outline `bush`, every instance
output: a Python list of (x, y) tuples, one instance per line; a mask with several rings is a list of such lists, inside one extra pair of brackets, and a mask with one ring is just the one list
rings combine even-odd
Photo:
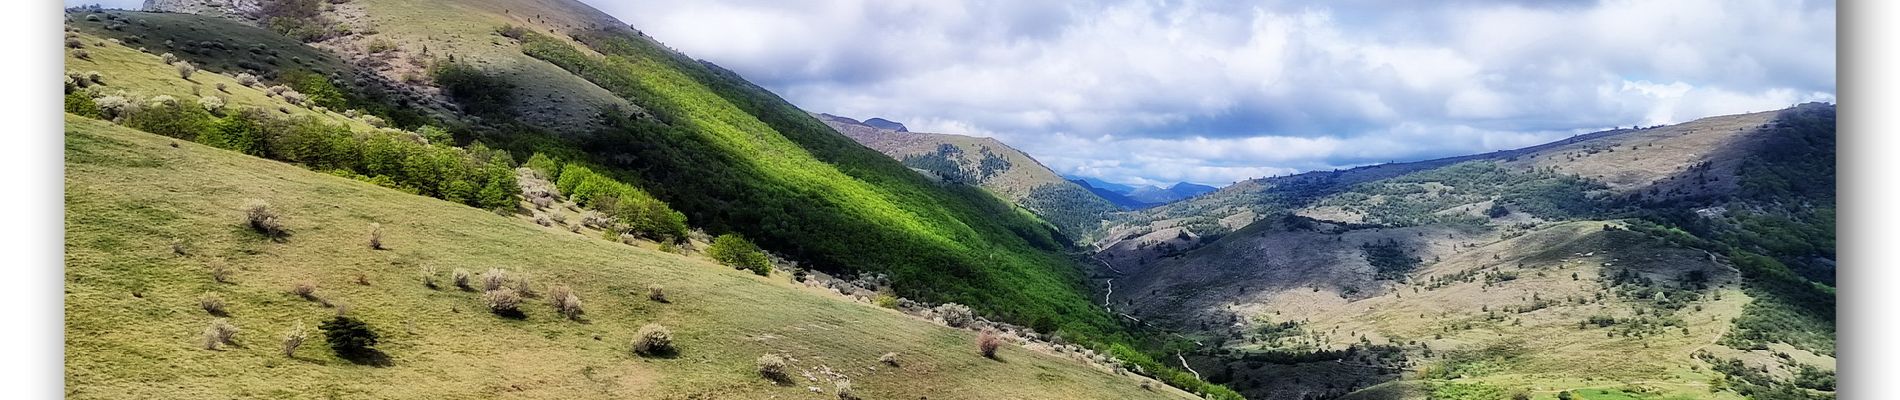
[(226, 103), (223, 98), (214, 96), (203, 96), (198, 101), (198, 105), (209, 113), (216, 114), (220, 114), (226, 105)]
[(259, 79), (254, 75), (247, 73), (240, 73), (234, 78), (241, 86), (251, 87), (255, 86), (259, 83)]
[(979, 334), (976, 340), (976, 344), (980, 354), (987, 358), (996, 358), (996, 353), (1003, 343), (1003, 339), (991, 330), (986, 329)]
[(431, 72), (435, 82), (450, 98), (454, 100), (469, 114), (480, 116), (502, 115), (505, 111), (512, 93), (512, 87), (504, 81), (488, 74), (476, 67), (460, 62), (451, 61), (438, 64)]
[(717, 237), (708, 249), (708, 254), (720, 263), (740, 269), (749, 270), (760, 276), (767, 276), (771, 268), (770, 261), (757, 246), (738, 235), (729, 233)]
[(774, 354), (766, 354), (759, 357), (756, 361), (757, 370), (762, 377), (777, 382), (784, 382), (789, 380), (787, 361), (781, 356)]
[(651, 284), (647, 286), (647, 298), (652, 301), (663, 303), (668, 303), (669, 301), (666, 295), (663, 287), (657, 284)]
[(659, 324), (646, 324), (639, 329), (632, 344), (634, 353), (641, 355), (659, 355), (669, 353), (673, 351), (672, 337), (669, 329)]
[(268, 204), (259, 200), (253, 200), (245, 207), (247, 224), (252, 230), (271, 238), (280, 238), (286, 235), (288, 231), (284, 226), (281, 218)]
[(320, 325), (320, 330), (324, 331), (327, 343), (335, 353), (346, 358), (354, 358), (372, 353), (378, 342), (378, 334), (371, 329), (365, 322), (349, 317), (339, 315)]
[(219, 350), (224, 344), (232, 344), (239, 329), (223, 318), (219, 318), (212, 321), (203, 333), (203, 344), (205, 349), (210, 350)]
[(169, 65), (174, 63), (178, 61), (178, 57), (171, 53), (167, 52), (160, 55), (162, 62)]
[(228, 283), (232, 271), (222, 262), (214, 261), (209, 265), (210, 273), (216, 283)]
[(202, 309), (211, 314), (217, 316), (224, 316), (228, 315), (226, 309), (226, 304), (219, 295), (212, 292), (205, 292), (199, 299), (199, 303)]
[(457, 287), (464, 290), (473, 290), (470, 283), (471, 277), (471, 272), (465, 269), (458, 268), (452, 271), (452, 280)]
[(378, 250), (384, 250), (383, 235), (383, 231), (380, 223), (373, 223), (370, 225), (369, 240), (368, 244), (371, 249)]
[(439, 286), (436, 281), (437, 273), (436, 268), (425, 266), (420, 269), (419, 275), (425, 287), (432, 289), (439, 289)]
[(878, 362), (894, 367), (900, 367), (900, 362), (898, 359), (898, 354), (894, 352), (888, 352), (879, 357)]
[(169, 96), (161, 95), (152, 98), (150, 102), (138, 107), (122, 107), (117, 114), (124, 116), (123, 124), (129, 127), (152, 133), (185, 140), (196, 140), (200, 134), (209, 130), (214, 126), (214, 116), (196, 104), (186, 105)]
[(521, 313), (519, 306), (522, 300), (521, 296), (514, 290), (510, 288), (505, 287), (486, 291), (483, 296), (483, 300), (492, 313), (509, 316), (513, 316)]
[(508, 282), (506, 270), (499, 268), (492, 268), (483, 274), (483, 291), (493, 291), (502, 288)]
[(300, 321), (294, 325), (292, 329), (286, 332), (282, 345), (282, 351), (286, 357), (295, 357), (295, 351), (308, 339), (307, 330)]
[(533, 288), (532, 274), (524, 271), (514, 274), (514, 278), (510, 281), (512, 288), (519, 294), (524, 297), (535, 297), (539, 295)]
[(549, 156), (538, 152), (531, 155), (526, 164), (528, 167), (545, 179), (553, 180), (557, 177), (560, 171), (560, 164)]
[(573, 291), (570, 287), (564, 284), (558, 284), (551, 287), (549, 291), (549, 299), (552, 306), (560, 313), (564, 316), (570, 319), (578, 319), (584, 312), (580, 299)]
[(70, 113), (84, 117), (95, 118), (104, 118), (104, 113), (92, 98), (81, 91), (76, 91), (65, 96), (64, 103), (64, 111)]
[(176, 70), (183, 80), (184, 79), (189, 80), (194, 73), (198, 71), (195, 66), (188, 62), (181, 61), (175, 65)]
[(851, 382), (847, 379), (841, 379), (834, 382), (834, 392), (841, 400), (853, 400), (858, 399)]
[(291, 292), (291, 293), (307, 300), (318, 300), (314, 292), (317, 287), (315, 283), (307, 280), (294, 283)]
[(90, 60), (90, 54), (86, 50), (80, 49), (71, 49), (71, 55), (75, 58), (83, 60)]
[(955, 327), (962, 327), (967, 325), (974, 321), (974, 313), (969, 307), (955, 303), (947, 303), (936, 307), (936, 311), (948, 326)]

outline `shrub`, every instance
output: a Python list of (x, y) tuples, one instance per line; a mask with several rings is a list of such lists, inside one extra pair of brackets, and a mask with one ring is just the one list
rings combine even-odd
[(104, 118), (104, 113), (91, 97), (81, 92), (74, 92), (66, 95), (64, 101), (64, 111), (68, 113), (91, 118)]
[(65, 38), (65, 46), (69, 48), (76, 49), (84, 48), (85, 46), (82, 40), (76, 37), (69, 37), (71, 36)]
[(393, 42), (384, 38), (378, 38), (371, 41), (367, 46), (367, 52), (374, 54), (379, 54), (396, 50), (396, 44)]
[(86, 50), (80, 49), (71, 49), (71, 55), (75, 58), (83, 60), (90, 60), (90, 54)]
[(947, 303), (936, 307), (937, 312), (947, 325), (954, 327), (963, 327), (974, 321), (974, 315), (972, 311), (969, 307), (955, 303)]
[(872, 303), (877, 306), (884, 308), (896, 308), (898, 304), (897, 297), (888, 293), (880, 293), (872, 299)]
[(182, 104), (171, 96), (158, 95), (141, 107), (123, 109), (120, 113), (125, 117), (123, 124), (130, 127), (152, 133), (185, 140), (196, 140), (200, 134), (214, 127), (215, 117), (203, 108), (195, 104)]
[(178, 61), (178, 57), (171, 53), (167, 52), (160, 55), (162, 62), (169, 65), (174, 63)]
[(315, 283), (307, 280), (294, 283), (291, 292), (291, 293), (307, 300), (317, 300), (315, 293), (317, 287)]
[(466, 290), (471, 290), (473, 289), (470, 284), (471, 274), (469, 270), (458, 268), (452, 271), (452, 280), (457, 287)]
[(708, 249), (709, 255), (720, 263), (740, 269), (750, 270), (756, 274), (763, 276), (768, 275), (771, 268), (770, 261), (756, 245), (736, 234), (725, 234), (717, 237)]
[(295, 357), (295, 351), (308, 339), (307, 330), (301, 322), (298, 322), (285, 334), (282, 345), (282, 351), (286, 357)]
[(346, 358), (353, 358), (371, 353), (378, 342), (378, 334), (371, 329), (365, 322), (349, 317), (339, 315), (320, 325), (320, 330), (324, 331), (327, 343), (337, 354)]
[(645, 355), (656, 355), (663, 354), (673, 351), (672, 337), (669, 329), (659, 324), (646, 324), (639, 329), (633, 342), (633, 350), (636, 354)]
[(539, 295), (533, 288), (532, 274), (524, 271), (514, 274), (514, 278), (510, 282), (512, 287), (517, 293), (524, 297), (535, 297)]
[(438, 283), (436, 282), (437, 272), (434, 267), (425, 266), (420, 269), (419, 275), (425, 287), (432, 289), (439, 289)]
[(383, 237), (383, 231), (380, 223), (373, 223), (370, 225), (369, 240), (368, 244), (370, 248), (376, 250), (384, 250)]
[(183, 79), (189, 80), (194, 73), (197, 72), (197, 68), (189, 62), (180, 61), (175, 67), (177, 72), (181, 77)]
[(492, 268), (483, 274), (483, 290), (488, 291), (493, 291), (504, 287), (508, 281), (506, 270), (499, 268)]
[(226, 304), (220, 296), (212, 292), (205, 292), (199, 299), (199, 303), (202, 309), (213, 315), (219, 316), (223, 316), (227, 315)]
[(258, 200), (253, 200), (245, 207), (247, 224), (252, 230), (271, 238), (279, 238), (288, 233), (279, 215), (265, 202)]
[(1003, 339), (992, 330), (984, 329), (978, 336), (976, 340), (976, 344), (980, 354), (987, 358), (996, 358), (996, 353), (1003, 343)]
[(847, 379), (841, 379), (834, 382), (834, 392), (841, 400), (853, 400), (858, 399), (851, 382)]
[(226, 344), (232, 344), (239, 329), (223, 318), (219, 318), (212, 321), (203, 333), (203, 344), (206, 350), (217, 350)]
[(545, 179), (554, 180), (560, 171), (560, 164), (549, 156), (538, 152), (531, 155), (525, 164), (532, 170)]
[(669, 301), (666, 295), (663, 287), (657, 284), (651, 284), (647, 286), (647, 298), (652, 301), (663, 303), (668, 303)]
[(227, 85), (223, 82), (214, 83), (214, 88), (220, 92), (224, 92), (228, 93)]
[(104, 118), (111, 120), (118, 120), (131, 114), (136, 112), (140, 107), (138, 103), (129, 97), (122, 95), (110, 95), (108, 96), (95, 97), (94, 101), (101, 111)]
[(878, 362), (894, 367), (900, 367), (900, 362), (898, 359), (898, 354), (894, 352), (888, 352), (879, 357)]
[(561, 314), (570, 319), (578, 319), (584, 312), (580, 298), (566, 285), (556, 285), (550, 288), (549, 297), (551, 305)]
[(783, 382), (789, 380), (787, 361), (782, 357), (775, 354), (766, 354), (759, 357), (756, 361), (757, 370), (762, 377), (777, 382)]
[(239, 73), (235, 79), (241, 85), (248, 87), (256, 86), (259, 82), (257, 77), (248, 73)]
[(232, 271), (222, 262), (214, 261), (209, 266), (211, 275), (215, 282), (220, 283), (228, 283)]
[(519, 306), (521, 302), (521, 296), (512, 289), (506, 287), (487, 291), (483, 294), (483, 299), (489, 309), (495, 314), (508, 315), (520, 314)]
[(198, 101), (198, 105), (202, 108), (211, 113), (216, 114), (220, 113), (226, 105), (226, 103), (223, 98), (214, 96), (203, 96)]

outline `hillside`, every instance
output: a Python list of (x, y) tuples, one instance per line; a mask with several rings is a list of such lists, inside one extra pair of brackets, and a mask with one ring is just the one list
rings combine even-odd
[[(886, 156), (857, 144), (772, 94), (715, 65), (691, 59), (581, 3), (565, 0), (453, 1), (357, 0), (337, 3), (267, 2), (264, 15), (197, 10), (214, 16), (69, 9), (67, 110), (179, 139), (252, 154), (413, 194), (565, 224), (579, 231), (654, 248), (695, 250), (715, 235), (747, 239), (770, 252), (771, 270), (884, 282), (874, 295), (925, 305), (967, 304), (977, 317), (1015, 334), (1078, 345), (1101, 362), (1125, 363), (1172, 385), (1220, 395), (1225, 390), (1150, 360), (1145, 333), (1115, 320), (1096, 303), (1082, 279), (1084, 268), (1057, 227), (978, 188), (934, 182)], [(524, 165), (566, 193), (517, 192)], [(554, 198), (573, 206), (568, 211), (522, 210), (520, 204)], [(561, 215), (581, 217), (579, 223), (560, 222)]]
[(913, 132), (882, 127), (844, 117), (825, 114), (813, 115), (839, 132), (866, 146), (900, 160), (904, 165), (942, 181), (979, 186), (1042, 217), (1071, 236), (1098, 230), (1102, 221), (1121, 208), (1084, 187), (1066, 180), (1027, 154), (994, 139), (948, 134)]
[(1531, 148), (1424, 162), (1393, 164), (1248, 181), (1198, 198), (1153, 209), (1111, 230), (1096, 258), (1115, 266), (1113, 308), (1146, 322), (1181, 330), (1200, 341), (1195, 368), (1253, 398), (1333, 397), (1366, 387), (1365, 398), (1402, 397), (1462, 398), (1454, 393), (1523, 393), (1547, 399), (1564, 390), (1637, 391), (1627, 397), (1826, 398), (1834, 365), (1832, 269), (1832, 105), (1807, 104), (1779, 111), (1709, 118), (1678, 125), (1600, 132)]
[[(833, 398), (834, 381), (848, 380), (862, 398), (1181, 398), (1163, 386), (1144, 392), (1136, 380), (1065, 359), (1006, 345), (997, 362), (977, 355), (971, 334), (794, 283), (785, 273), (762, 278), (698, 258), (633, 247), (464, 206), (69, 115), (66, 133), (66, 394), (68, 398), (450, 397), (561, 398)], [(572, 285), (587, 310), (578, 322), (562, 318), (541, 298), (526, 303), (522, 319), (487, 313), (480, 294), (448, 287), (449, 270), (504, 268), (546, 285)], [(384, 365), (359, 365), (331, 354), (315, 327), (345, 309), (380, 333)], [(207, 294), (221, 297), (226, 316), (238, 329), (236, 345), (213, 351), (200, 348), (198, 333), (216, 317), (199, 308)], [(628, 345), (638, 327), (652, 322), (670, 327), (678, 352), (665, 357), (637, 357)], [(292, 233), (279, 242), (244, 228), (244, 206), (253, 199), (269, 203)], [(776, 385), (754, 373), (754, 360), (765, 353), (788, 356), (796, 382)], [(300, 323), (315, 338), (287, 358), (278, 347), (283, 333)], [(366, 245), (371, 224), (380, 224), (387, 249), (374, 251)], [(301, 299), (289, 290), (298, 282), (312, 282), (316, 301)], [(664, 286), (668, 302), (647, 300), (647, 285)], [(431, 290), (419, 279), (419, 271), (432, 271), (443, 287)], [(886, 351), (899, 354), (897, 368), (878, 362)], [(225, 284), (213, 280), (213, 269), (231, 270)]]

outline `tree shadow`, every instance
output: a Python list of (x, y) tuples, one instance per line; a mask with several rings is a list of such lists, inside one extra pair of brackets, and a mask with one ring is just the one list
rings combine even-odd
[(364, 365), (376, 367), (388, 367), (393, 365), (393, 362), (387, 354), (379, 350), (372, 348), (337, 353), (338, 357), (342, 359), (358, 365)]
[(492, 310), (491, 312), (496, 315), (505, 318), (516, 320), (524, 320), (528, 317), (526, 314), (518, 309), (512, 310)]

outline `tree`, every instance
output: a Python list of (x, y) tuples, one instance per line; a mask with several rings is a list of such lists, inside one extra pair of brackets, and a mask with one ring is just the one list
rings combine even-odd
[(367, 324), (359, 320), (345, 316), (338, 316), (320, 325), (320, 329), (324, 331), (328, 345), (340, 356), (347, 358), (361, 357), (375, 352), (374, 346), (378, 344), (379, 336)]

